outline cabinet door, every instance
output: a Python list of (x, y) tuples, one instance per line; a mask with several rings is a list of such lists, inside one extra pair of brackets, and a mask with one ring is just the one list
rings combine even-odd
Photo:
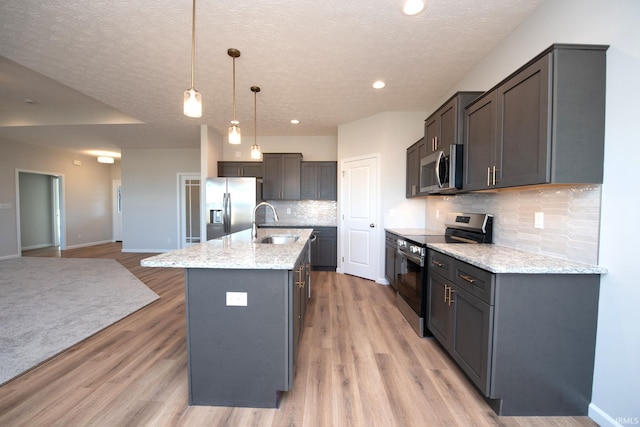
[(337, 200), (337, 162), (323, 162), (318, 165), (318, 194), (317, 199), (322, 200)]
[(417, 143), (407, 148), (406, 169), (406, 198), (417, 197), (419, 190), (419, 164), (420, 160), (418, 156), (418, 145)]
[(322, 227), (320, 228), (314, 228), (314, 234), (316, 237), (316, 241), (315, 241), (311, 251), (311, 263), (314, 269), (319, 270), (323, 270), (334, 271), (337, 266), (337, 229), (334, 227)]
[(300, 200), (301, 166), (301, 156), (298, 154), (283, 154), (282, 157), (282, 200)]
[(261, 178), (263, 175), (263, 167), (262, 162), (250, 162), (242, 164), (242, 176), (247, 177), (252, 177)]
[(499, 122), (497, 131), (496, 166), (500, 171), (500, 180), (496, 183), (496, 187), (504, 187), (545, 183), (550, 181), (550, 135), (549, 119), (550, 79), (549, 69), (551, 54), (548, 54), (526, 68), (497, 89), (497, 102)]
[(316, 163), (308, 162), (303, 162), (301, 165), (301, 199), (306, 200), (311, 200), (316, 199), (317, 195), (318, 183), (318, 166)]
[(425, 154), (428, 154), (440, 149), (440, 127), (439, 114), (437, 113), (428, 118), (425, 122), (425, 138), (424, 136), (425, 144)]
[(450, 151), (450, 146), (457, 143), (456, 127), (457, 107), (457, 99), (455, 98), (450, 101), (438, 111), (438, 116), (440, 123), (438, 142), (438, 148), (448, 154)]
[(463, 190), (487, 189), (492, 179), (495, 154), (496, 128), (496, 92), (493, 91), (467, 108), (465, 112), (465, 125), (467, 132), (465, 136), (464, 153), (464, 175)]
[(429, 330), (446, 349), (450, 351), (452, 332), (452, 311), (448, 302), (447, 296), (450, 285), (445, 279), (438, 275), (430, 272), (428, 280), (428, 304), (427, 325)]
[(277, 200), (281, 199), (282, 185), (282, 157), (278, 155), (264, 153), (263, 158), (264, 175), (263, 178), (263, 198), (266, 200)]
[(489, 355), (492, 350), (493, 307), (483, 302), (456, 286), (453, 286), (452, 298), (453, 334), (450, 351), (453, 358), (482, 392), (487, 396), (489, 388)]
[(391, 286), (395, 289), (396, 253), (397, 249), (396, 238), (388, 235), (385, 240), (385, 277)]

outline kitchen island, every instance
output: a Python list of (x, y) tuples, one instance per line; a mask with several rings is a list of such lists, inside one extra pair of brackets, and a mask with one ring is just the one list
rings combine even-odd
[[(309, 239), (312, 229), (258, 229), (258, 238), (253, 240), (250, 229), (185, 248), (141, 260), (141, 266), (185, 268), (185, 292), (187, 323), (187, 341), (189, 400), (190, 405), (257, 407), (278, 407), (281, 393), (291, 388), (299, 338), (302, 328), (309, 284)], [(282, 244), (260, 243), (268, 236), (298, 236), (296, 241)]]

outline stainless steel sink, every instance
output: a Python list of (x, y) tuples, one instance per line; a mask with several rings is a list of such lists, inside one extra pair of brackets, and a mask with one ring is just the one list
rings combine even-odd
[(296, 242), (299, 238), (299, 235), (272, 235), (270, 236), (266, 236), (259, 240), (260, 243), (275, 244), (288, 244)]

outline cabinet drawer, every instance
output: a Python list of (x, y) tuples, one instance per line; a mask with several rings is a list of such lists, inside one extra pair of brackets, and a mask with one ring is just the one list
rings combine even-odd
[(428, 264), (429, 270), (435, 272), (448, 279), (451, 280), (453, 279), (453, 273), (454, 259), (437, 251), (429, 250), (428, 253)]
[(453, 270), (453, 281), (463, 289), (478, 297), (481, 300), (491, 305), (494, 305), (494, 279), (495, 275), (487, 271), (461, 261), (456, 260)]

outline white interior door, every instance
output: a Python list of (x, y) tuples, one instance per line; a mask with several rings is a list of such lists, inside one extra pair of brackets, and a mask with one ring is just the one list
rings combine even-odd
[(122, 241), (123, 238), (122, 233), (122, 189), (121, 180), (112, 180), (112, 190), (113, 226), (112, 224), (113, 232), (113, 241)]
[(342, 269), (344, 273), (376, 281), (378, 277), (379, 241), (377, 236), (378, 222), (378, 156), (372, 156), (355, 159), (347, 159), (342, 162), (341, 199), (341, 213), (342, 225), (341, 230), (342, 254)]

